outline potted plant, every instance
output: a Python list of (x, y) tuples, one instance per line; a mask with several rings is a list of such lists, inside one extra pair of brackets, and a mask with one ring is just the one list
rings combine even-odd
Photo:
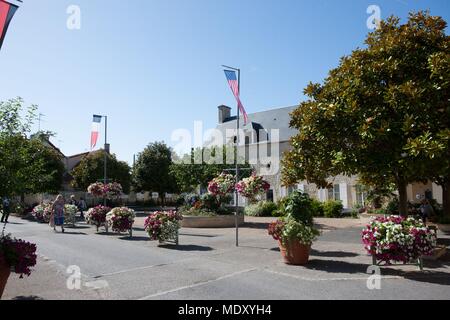
[(319, 231), (312, 226), (296, 220), (290, 217), (277, 220), (269, 225), (269, 233), (274, 239), (278, 241), (281, 254), (286, 264), (295, 265), (305, 265), (309, 261), (309, 257), (312, 244), (320, 234)]
[(172, 240), (178, 244), (178, 232), (181, 227), (180, 222), (183, 218), (178, 213), (173, 211), (163, 212), (159, 211), (152, 214), (145, 220), (144, 226), (145, 230), (149, 235), (151, 239), (155, 241), (157, 240), (162, 243)]
[(283, 217), (274, 222), (269, 225), (268, 232), (279, 244), (280, 250), (283, 258), (286, 264), (297, 265), (305, 265), (308, 261), (312, 244), (321, 233), (313, 226), (313, 218), (312, 201), (308, 195), (299, 191), (296, 191), (283, 201), (282, 212)]
[(132, 234), (132, 227), (134, 223), (135, 215), (134, 210), (124, 207), (118, 207), (113, 209), (107, 214), (106, 219), (108, 224), (112, 229), (115, 232), (121, 233), (125, 232), (129, 232), (131, 238)]
[(371, 255), (376, 263), (383, 263), (390, 266), (393, 262), (408, 263), (415, 262), (422, 257), (432, 255), (437, 241), (435, 232), (426, 227), (420, 219), (416, 219), (412, 217), (388, 216), (390, 217), (381, 217), (373, 218), (362, 232), (362, 241), (367, 252)]
[(258, 197), (266, 192), (270, 189), (270, 184), (261, 177), (256, 175), (254, 172), (249, 178), (245, 178), (236, 184), (236, 190), (243, 196), (248, 199), (251, 204), (256, 203)]
[(108, 231), (108, 225), (106, 219), (107, 213), (111, 211), (111, 208), (100, 205), (99, 205), (88, 210), (85, 216), (85, 219), (87, 223), (88, 224), (96, 226), (98, 233), (99, 227), (104, 226), (106, 230), (107, 233)]
[(66, 204), (64, 207), (65, 219), (65, 223), (71, 225), (73, 226), (71, 227), (75, 227), (76, 219), (76, 215), (78, 212), (78, 207), (75, 205)]
[(24, 275), (31, 276), (31, 268), (35, 266), (37, 257), (36, 252), (36, 245), (19, 239), (14, 239), (9, 235), (2, 234), (0, 238), (0, 299), (2, 295), (8, 279), (11, 272), (19, 274), (22, 279)]
[(52, 204), (50, 203), (44, 204), (46, 203), (43, 203), (33, 208), (32, 213), (32, 214), (36, 220), (40, 223), (47, 223), (50, 221)]

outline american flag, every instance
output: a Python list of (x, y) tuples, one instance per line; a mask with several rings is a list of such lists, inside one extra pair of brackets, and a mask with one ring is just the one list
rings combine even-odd
[(15, 5), (10, 3), (3, 0), (0, 0), (0, 49), (1, 49), (8, 27), (15, 13), (18, 8), (19, 7)]
[(244, 125), (246, 125), (248, 121), (248, 116), (245, 109), (242, 104), (240, 97), (239, 86), (235, 71), (228, 70), (224, 70), (227, 79), (231, 89), (237, 101), (240, 112), (243, 114), (244, 118)]

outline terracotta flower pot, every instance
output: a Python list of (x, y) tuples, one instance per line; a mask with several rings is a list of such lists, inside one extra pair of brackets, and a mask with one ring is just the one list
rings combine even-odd
[(0, 298), (1, 298), (11, 272), (11, 268), (4, 263), (5, 262), (0, 262)]
[(304, 265), (308, 263), (311, 247), (312, 246), (302, 244), (297, 240), (291, 240), (286, 244), (286, 248), (280, 241), (279, 243), (279, 247), (283, 258), (286, 264), (293, 265)]

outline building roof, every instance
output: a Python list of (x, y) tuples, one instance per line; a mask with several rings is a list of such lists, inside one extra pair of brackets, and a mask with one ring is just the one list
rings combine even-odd
[[(251, 114), (248, 115), (248, 124), (242, 128), (249, 129), (259, 130), (263, 129), (268, 131), (269, 135), (272, 129), (278, 129), (280, 133), (280, 142), (289, 141), (291, 137), (297, 134), (297, 130), (289, 127), (291, 119), (290, 114), (299, 106), (289, 106), (291, 107), (286, 107), (268, 110)], [(226, 119), (223, 124), (218, 124), (217, 129), (224, 131), (228, 129), (236, 129), (236, 116)], [(243, 116), (241, 116), (240, 120), (241, 126), (243, 123)]]

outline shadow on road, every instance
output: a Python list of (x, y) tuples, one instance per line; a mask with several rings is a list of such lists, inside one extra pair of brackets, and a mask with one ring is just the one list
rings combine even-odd
[(312, 256), (325, 257), (343, 257), (341, 258), (350, 257), (355, 257), (359, 256), (359, 254), (350, 252), (338, 251), (318, 251), (313, 249), (311, 250), (311, 254)]
[(133, 242), (146, 241), (150, 241), (151, 239), (147, 236), (135, 236), (131, 237), (127, 236), (123, 236), (118, 239), (120, 240), (129, 241)]
[(43, 298), (36, 296), (18, 296), (12, 299), (13, 300), (20, 300), (29, 301), (40, 300), (44, 300)]
[(213, 248), (208, 246), (190, 245), (173, 245), (167, 244), (165, 245), (160, 245), (159, 248), (164, 249), (179, 251), (211, 251), (215, 250)]
[[(434, 271), (426, 270), (422, 272), (420, 271), (404, 271), (395, 269), (395, 266), (381, 266), (381, 276), (397, 276), (408, 280), (443, 285), (450, 285), (450, 278), (449, 273), (438, 271)], [(370, 264), (351, 263), (343, 261), (325, 260), (313, 259), (304, 267), (311, 270), (322, 271), (330, 273), (364, 274), (371, 276), (367, 272)]]

